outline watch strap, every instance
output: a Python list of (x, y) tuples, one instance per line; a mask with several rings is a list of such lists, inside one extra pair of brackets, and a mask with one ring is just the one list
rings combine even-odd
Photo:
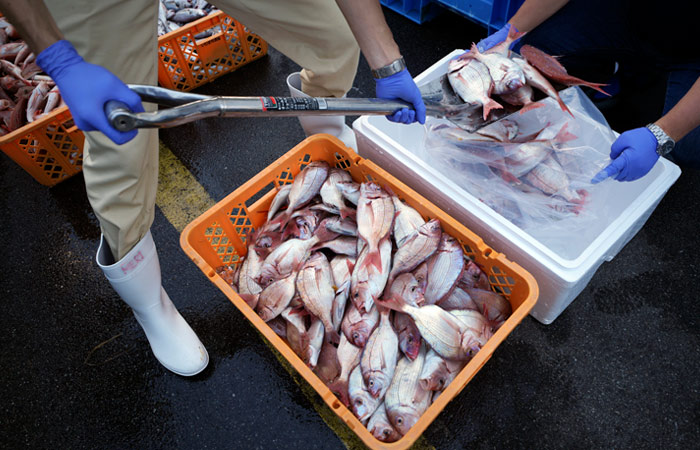
[(645, 127), (650, 130), (655, 137), (657, 141), (657, 146), (656, 151), (660, 156), (664, 156), (672, 151), (675, 144), (675, 141), (660, 127), (654, 123), (650, 123)]
[(375, 79), (380, 79), (388, 77), (402, 71), (406, 68), (406, 64), (402, 56), (398, 58), (389, 64), (380, 68), (372, 70), (372, 74)]

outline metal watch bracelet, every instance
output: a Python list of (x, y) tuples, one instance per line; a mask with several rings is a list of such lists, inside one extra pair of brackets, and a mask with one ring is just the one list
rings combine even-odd
[(375, 79), (380, 79), (388, 77), (402, 71), (402, 70), (406, 68), (406, 65), (403, 57), (400, 57), (388, 65), (372, 70), (372, 74)]
[(646, 128), (650, 130), (655, 137), (657, 141), (657, 147), (656, 151), (659, 156), (664, 156), (672, 151), (675, 144), (675, 141), (660, 127), (653, 123), (647, 124)]

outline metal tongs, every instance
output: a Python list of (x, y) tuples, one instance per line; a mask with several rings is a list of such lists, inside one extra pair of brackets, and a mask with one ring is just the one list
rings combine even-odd
[[(152, 112), (133, 113), (123, 102), (109, 101), (105, 106), (105, 111), (111, 124), (115, 129), (124, 132), (139, 128), (169, 128), (209, 117), (284, 117), (306, 115), (389, 115), (403, 108), (412, 108), (411, 104), (403, 101), (372, 98), (276, 97), (252, 97), (212, 96), (176, 91), (154, 86), (131, 84), (127, 86), (139, 95), (143, 101), (171, 107)], [(482, 119), (481, 105), (466, 103), (455, 93), (447, 80), (447, 75), (419, 87), (425, 104), (427, 115), (446, 119), (467, 131), (472, 132), (506, 115), (493, 111), (487, 122)]]

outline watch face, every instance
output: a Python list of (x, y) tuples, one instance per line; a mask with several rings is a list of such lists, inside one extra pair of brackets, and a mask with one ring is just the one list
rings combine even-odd
[(674, 145), (672, 142), (668, 141), (667, 141), (662, 144), (662, 150), (663, 154), (667, 154), (668, 153), (673, 149)]

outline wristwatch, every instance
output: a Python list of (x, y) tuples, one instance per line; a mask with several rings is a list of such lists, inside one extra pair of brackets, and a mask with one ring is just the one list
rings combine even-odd
[(671, 152), (675, 145), (675, 141), (660, 127), (653, 123), (646, 125), (646, 126), (652, 133), (656, 138), (657, 142), (657, 146), (656, 151), (659, 156), (664, 156)]
[(372, 74), (375, 79), (380, 79), (388, 77), (402, 71), (402, 70), (406, 68), (406, 65), (403, 57), (400, 57), (391, 63), (385, 66), (372, 70)]

